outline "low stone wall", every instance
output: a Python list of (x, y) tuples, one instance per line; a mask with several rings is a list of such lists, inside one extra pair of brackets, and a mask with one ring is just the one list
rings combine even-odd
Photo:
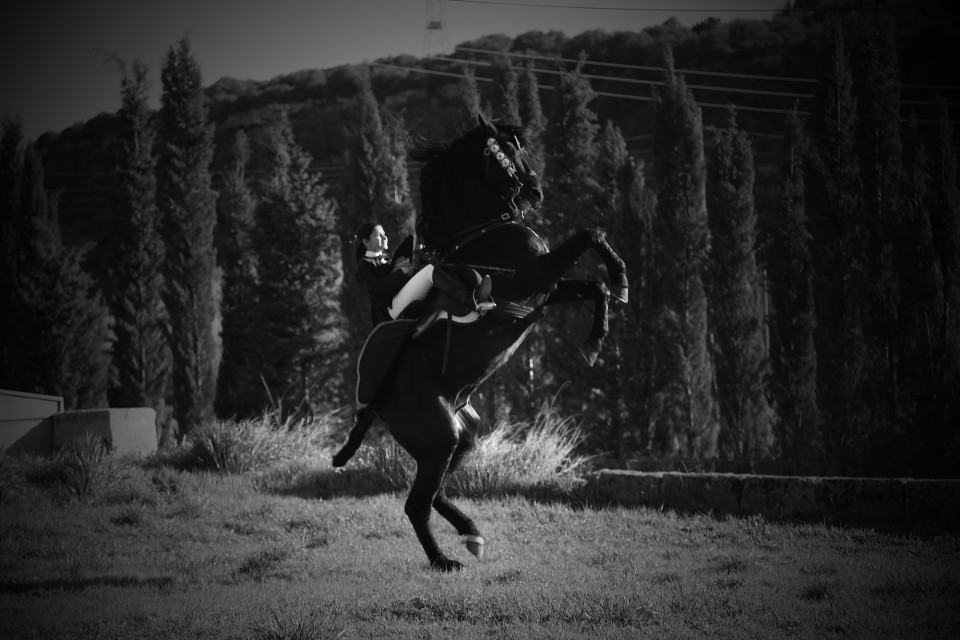
[(697, 474), (673, 472), (645, 472), (605, 470), (589, 475), (585, 489), (589, 500), (593, 503), (672, 509), (683, 512), (710, 512), (715, 514), (760, 515), (768, 519), (826, 523), (845, 526), (868, 526), (880, 528), (960, 530), (960, 480), (937, 480), (743, 475), (711, 473)]
[(61, 412), (52, 416), (53, 426), (53, 448), (59, 449), (72, 440), (82, 437), (89, 433), (101, 438), (110, 445), (116, 454), (148, 455), (157, 451), (156, 413), (153, 408), (110, 408)]

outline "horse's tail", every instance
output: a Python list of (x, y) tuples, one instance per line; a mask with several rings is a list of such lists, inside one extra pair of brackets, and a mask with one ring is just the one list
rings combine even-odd
[(349, 461), (356, 452), (364, 439), (366, 433), (376, 417), (372, 408), (368, 405), (359, 409), (356, 414), (354, 424), (350, 431), (347, 441), (333, 457), (333, 466), (337, 468), (342, 467)]

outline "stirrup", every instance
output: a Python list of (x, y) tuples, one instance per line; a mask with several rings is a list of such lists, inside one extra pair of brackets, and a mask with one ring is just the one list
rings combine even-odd
[(484, 275), (479, 286), (473, 291), (473, 301), (475, 306), (475, 310), (481, 314), (496, 308), (496, 304), (491, 297), (492, 283), (491, 279), (489, 275)]

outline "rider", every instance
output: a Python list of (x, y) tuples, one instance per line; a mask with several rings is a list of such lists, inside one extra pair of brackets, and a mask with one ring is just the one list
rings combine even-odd
[(395, 317), (390, 311), (396, 296), (411, 279), (413, 268), (410, 263), (410, 253), (405, 252), (403, 245), (392, 260), (387, 256), (388, 238), (380, 224), (367, 222), (359, 226), (356, 233), (354, 250), (356, 263), (355, 272), (355, 281), (368, 296), (371, 304), (371, 318), (373, 326)]
[[(389, 240), (381, 225), (373, 222), (367, 222), (359, 226), (355, 235), (354, 253), (356, 262), (355, 279), (359, 287), (368, 295), (371, 306), (371, 319), (374, 327), (388, 320), (395, 320), (413, 302), (425, 299), (434, 285), (435, 273), (437, 277), (437, 286), (445, 292), (454, 308), (458, 307), (465, 314), (474, 316), (495, 306), (491, 299), (489, 278), (481, 280), (473, 269), (457, 265), (437, 268), (430, 263), (415, 271), (411, 263), (413, 252), (413, 238), (408, 236), (391, 260), (387, 255)], [(333, 459), (333, 466), (338, 467), (344, 466), (359, 446), (365, 433), (376, 416), (370, 404), (358, 407), (348, 440)]]
[(449, 265), (436, 269), (434, 264), (427, 264), (415, 272), (411, 263), (413, 252), (413, 237), (408, 237), (391, 260), (387, 255), (389, 241), (381, 225), (373, 222), (366, 222), (359, 227), (355, 236), (356, 282), (367, 294), (371, 303), (371, 319), (374, 327), (384, 321), (397, 319), (411, 303), (425, 299), (435, 284), (445, 293), (452, 308), (461, 308), (463, 314), (488, 310), (494, 306), (489, 296), (489, 283), (484, 284), (471, 269), (456, 265)]

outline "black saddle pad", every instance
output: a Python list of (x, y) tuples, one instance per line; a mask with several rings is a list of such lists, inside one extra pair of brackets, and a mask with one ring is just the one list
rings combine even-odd
[(407, 319), (399, 319), (381, 323), (371, 331), (358, 357), (356, 399), (358, 405), (365, 406), (371, 402), (382, 384), (398, 351), (405, 343), (417, 324), (417, 320)]

